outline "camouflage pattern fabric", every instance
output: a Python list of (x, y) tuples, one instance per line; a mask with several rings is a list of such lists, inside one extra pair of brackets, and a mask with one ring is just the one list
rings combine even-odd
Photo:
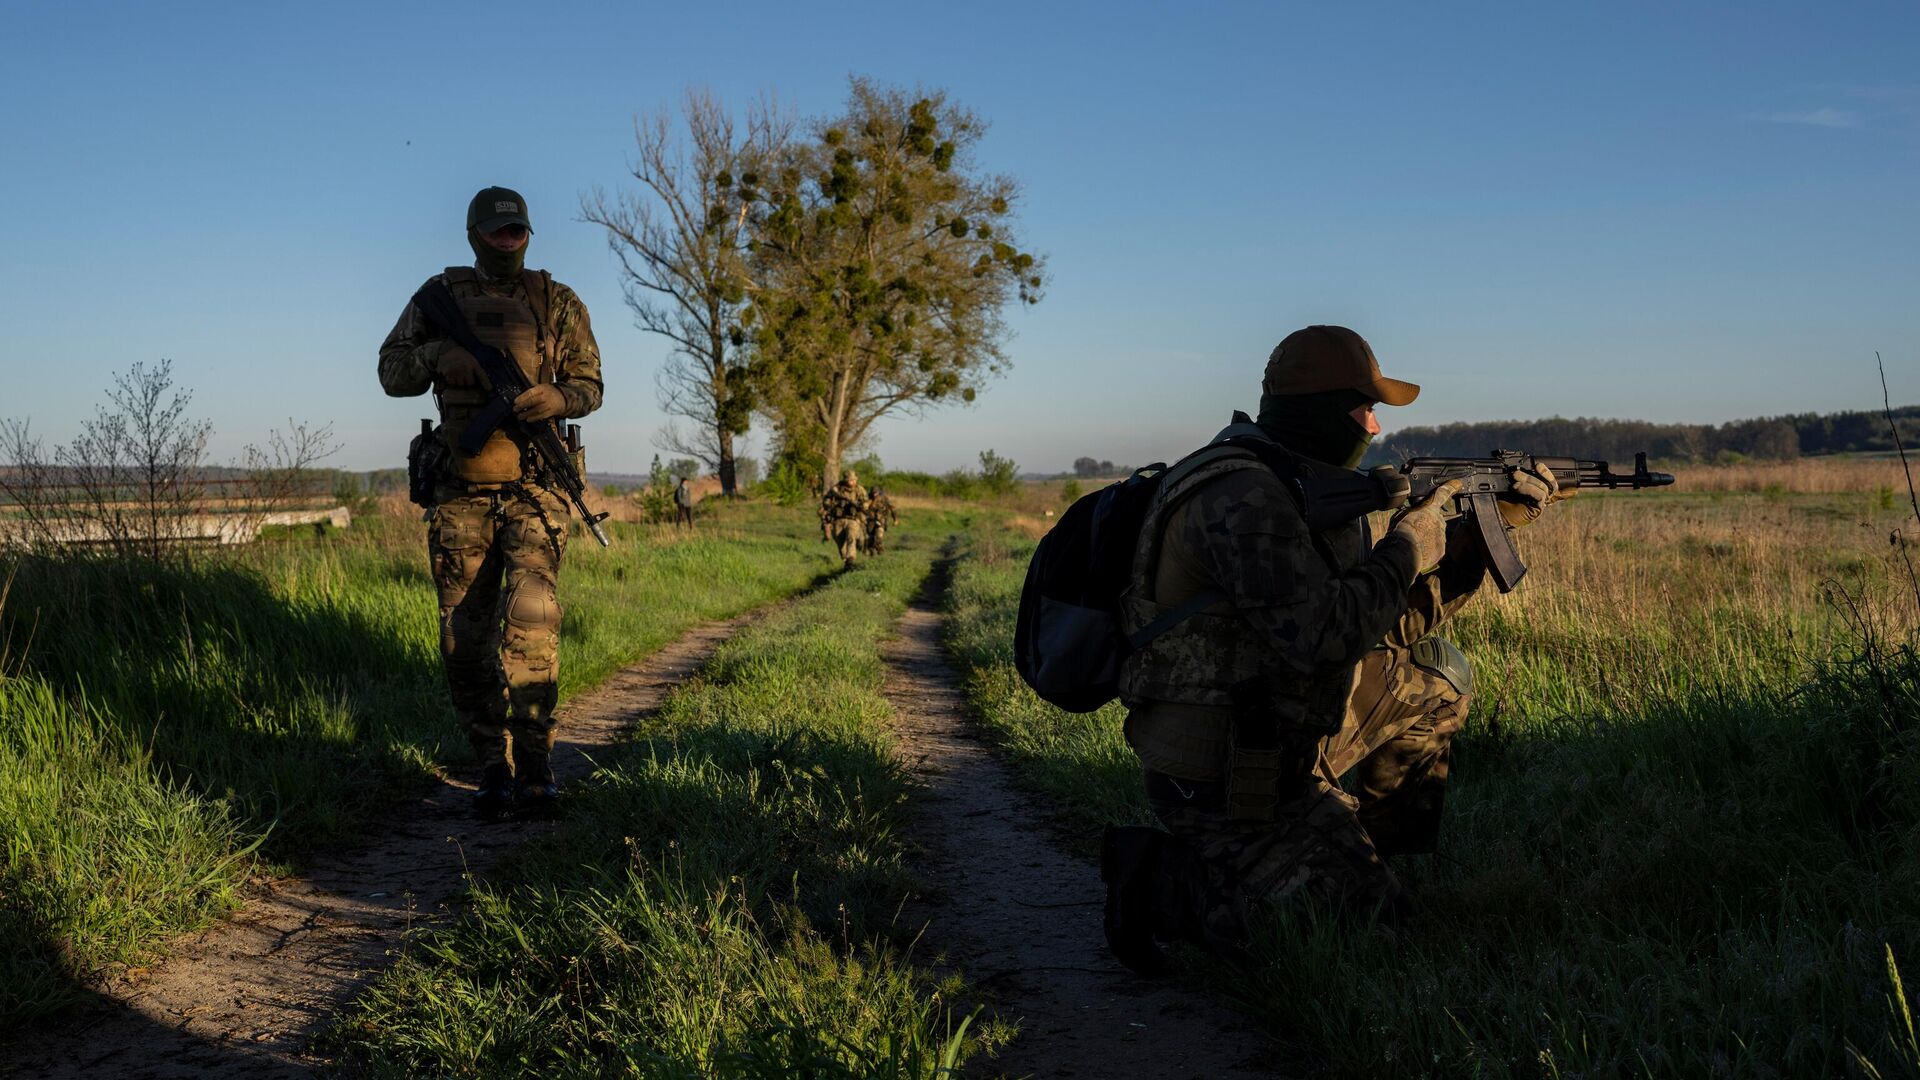
[(854, 562), (866, 538), (864, 522), (869, 502), (868, 492), (856, 481), (843, 480), (823, 494), (820, 511), (824, 533), (838, 546), (841, 557), (849, 565)]
[(569, 505), (557, 492), (531, 485), (489, 492), (445, 490), (433, 513), (427, 539), (433, 575), (438, 592), (442, 659), (455, 710), (482, 765), (508, 761), (510, 733), (518, 773), (544, 767), (555, 738), (559, 633), (562, 613), (555, 591), (569, 523)]
[(886, 533), (890, 524), (898, 523), (898, 515), (889, 497), (882, 494), (874, 494), (869, 499), (865, 521), (866, 541), (868, 550), (876, 555), (883, 552)]
[[(1415, 578), (1411, 545), (1396, 535), (1370, 546), (1363, 522), (1316, 534), (1308, 531), (1292, 497), (1271, 470), (1247, 458), (1221, 460), (1165, 491), (1143, 527), (1143, 541), (1134, 566), (1137, 585), (1121, 598), (1124, 627), (1131, 633), (1204, 591), (1223, 597), (1129, 656), (1121, 670), (1121, 694), (1130, 711), (1126, 734), (1146, 766), (1183, 778), (1213, 780), (1226, 776), (1226, 728), (1235, 704), (1245, 705), (1240, 688), (1257, 683), (1284, 738), (1307, 741), (1339, 731), (1357, 661), (1393, 629), (1405, 611)], [(1170, 514), (1160, 508), (1177, 499)]]
[[(1403, 889), (1383, 857), (1433, 851), (1437, 841), (1451, 739), (1464, 722), (1470, 699), (1443, 676), (1412, 663), (1408, 648), (1375, 649), (1365, 658), (1342, 731), (1323, 741), (1317, 768), (1278, 806), (1272, 822), (1238, 821), (1228, 816), (1225, 783), (1182, 780), (1149, 770), (1147, 793), (1158, 818), (1198, 858), (1201, 880), (1171, 892), (1196, 910), (1176, 913), (1185, 924), (1203, 926), (1206, 939), (1221, 943), (1243, 937), (1248, 914), (1262, 903), (1313, 900), (1350, 913), (1398, 917), (1408, 906)], [(1351, 771), (1351, 795), (1338, 779)]]
[[(449, 479), (438, 485), (427, 537), (431, 570), (438, 594), (443, 665), (456, 712), (483, 767), (508, 760), (509, 750), (523, 777), (532, 769), (544, 770), (554, 740), (561, 610), (555, 591), (571, 516), (567, 500), (530, 477), (515, 483), (477, 485)], [(601, 358), (586, 308), (572, 290), (543, 273), (531, 270), (506, 280), (493, 280), (478, 270), (438, 274), (458, 299), (482, 296), (523, 301), (544, 324), (539, 362), (543, 382), (549, 379), (565, 397), (567, 418), (579, 418), (599, 408), (603, 394)], [(399, 397), (449, 390), (440, 385), (439, 359), (446, 342), (410, 300), (379, 350), (378, 376), (386, 394)]]
[[(599, 408), (603, 397), (601, 358), (586, 308), (572, 289), (554, 280), (548, 315), (553, 382), (567, 399), (566, 418), (581, 418)], [(415, 396), (437, 388), (439, 352), (445, 342), (410, 300), (379, 350), (378, 372), (382, 387), (391, 397)], [(475, 288), (494, 296), (525, 296), (528, 288), (523, 278), (499, 283), (480, 276), (473, 283), (457, 282), (449, 285), (457, 297)], [(445, 273), (428, 280), (445, 280)], [(534, 306), (549, 302), (542, 296)]]
[[(1271, 471), (1222, 460), (1189, 473), (1191, 487), (1169, 512), (1152, 512), (1136, 566), (1136, 589), (1123, 601), (1129, 629), (1206, 591), (1224, 598), (1130, 658), (1123, 674), (1128, 739), (1146, 768), (1149, 800), (1167, 828), (1196, 858), (1204, 881), (1171, 886), (1202, 910), (1190, 913), (1215, 941), (1237, 935), (1252, 905), (1310, 897), (1352, 911), (1402, 911), (1405, 898), (1383, 855), (1431, 850), (1436, 839), (1451, 738), (1464, 721), (1469, 695), (1413, 661), (1415, 646), (1481, 587), (1486, 565), (1465, 526), (1450, 527), (1439, 567), (1416, 575), (1410, 543), (1392, 534), (1374, 544), (1365, 521), (1317, 533), (1308, 531), (1291, 497)], [(1281, 778), (1267, 803), (1229, 797), (1236, 725), (1259, 720), (1261, 700), (1296, 775)], [(1338, 784), (1351, 771), (1353, 794)], [(1248, 702), (1248, 685), (1262, 695)]]
[(850, 565), (855, 562), (866, 539), (864, 524), (860, 518), (835, 518), (831, 524), (831, 536), (844, 562)]

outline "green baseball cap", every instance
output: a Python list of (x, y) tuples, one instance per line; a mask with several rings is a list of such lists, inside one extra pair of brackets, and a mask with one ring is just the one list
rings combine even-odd
[(482, 189), (471, 200), (467, 214), (467, 229), (490, 233), (510, 224), (519, 224), (532, 231), (527, 214), (525, 201), (516, 191), (502, 187), (495, 186)]

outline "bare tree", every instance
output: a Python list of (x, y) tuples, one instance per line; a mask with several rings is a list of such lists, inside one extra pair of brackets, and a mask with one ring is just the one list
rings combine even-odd
[(692, 423), (690, 435), (672, 424), (655, 439), (663, 449), (695, 457), (719, 474), (724, 494), (735, 494), (734, 438), (747, 430), (754, 404), (744, 370), (732, 353), (746, 338), (739, 316), (753, 288), (747, 256), (747, 204), (756, 197), (767, 161), (785, 146), (793, 126), (771, 101), (748, 110), (743, 129), (709, 91), (690, 89), (681, 107), (679, 131), (670, 109), (635, 119), (636, 155), (628, 167), (640, 189), (611, 196), (599, 189), (582, 198), (582, 218), (606, 229), (608, 245), (622, 264), (624, 294), (640, 328), (673, 342), (672, 356), (656, 377), (662, 409)]
[(137, 361), (127, 372), (115, 376), (107, 401), (70, 444), (56, 450), (55, 459), (77, 517), (89, 527), (89, 538), (104, 542), (118, 554), (157, 558), (188, 534), (202, 489), (196, 482), (204, 478), (206, 449), (212, 429), (209, 421), (186, 415), (192, 392), (174, 388), (169, 359), (151, 367)]
[(292, 508), (297, 502), (314, 494), (317, 486), (326, 482), (327, 476), (317, 471), (314, 466), (340, 449), (330, 423), (317, 425), (289, 418), (287, 429), (270, 431), (264, 446), (250, 445), (245, 448), (242, 480), (236, 507), (245, 531), (254, 533), (274, 512)]
[(312, 467), (335, 449), (331, 428), (290, 421), (288, 430), (270, 432), (265, 447), (248, 446), (239, 476), (223, 476), (205, 460), (211, 422), (186, 415), (192, 393), (174, 387), (169, 360), (152, 367), (139, 363), (115, 377), (106, 401), (69, 444), (55, 448), (50, 461), (27, 420), (0, 420), (0, 493), (11, 521), (3, 539), (43, 548), (78, 542), (101, 545), (119, 557), (168, 558), (184, 550), (182, 542), (228, 535), (228, 524), (250, 536), (267, 514), (290, 503), (317, 479)]

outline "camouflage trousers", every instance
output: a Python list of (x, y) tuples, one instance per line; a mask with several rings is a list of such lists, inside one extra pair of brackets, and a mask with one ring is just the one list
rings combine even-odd
[(433, 511), (427, 543), (439, 602), (441, 656), (453, 703), (481, 765), (507, 762), (510, 744), (517, 771), (544, 770), (554, 741), (561, 611), (555, 591), (570, 518), (567, 505), (557, 494), (532, 484), (496, 491), (448, 490)]
[(829, 527), (832, 540), (838, 546), (839, 554), (847, 564), (853, 564), (867, 538), (863, 523), (858, 518), (839, 518), (831, 521)]
[(870, 520), (865, 527), (866, 539), (865, 544), (867, 552), (878, 555), (884, 551), (884, 542), (887, 530), (886, 522), (875, 520)]
[(1257, 904), (1301, 898), (1324, 901), (1342, 910), (1395, 917), (1405, 909), (1405, 892), (1383, 857), (1432, 852), (1437, 844), (1452, 736), (1461, 729), (1471, 698), (1471, 676), (1464, 657), (1449, 643), (1430, 638), (1418, 650), (1381, 647), (1364, 657), (1341, 731), (1321, 741), (1316, 767), (1268, 821), (1233, 820), (1228, 814), (1225, 783), (1192, 783), (1149, 770), (1146, 785), (1152, 807), (1189, 857), (1183, 865), (1168, 865), (1163, 905), (1185, 912), (1182, 921), (1213, 942), (1241, 937), (1249, 913)]

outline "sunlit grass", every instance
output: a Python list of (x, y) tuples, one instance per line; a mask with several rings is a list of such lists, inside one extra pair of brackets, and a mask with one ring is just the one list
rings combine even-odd
[[(1828, 495), (1580, 496), (1519, 538), (1533, 572), (1515, 593), (1476, 602), (1445, 630), (1474, 658), (1479, 686), (1466, 731), (1458, 741), (1441, 854), (1397, 864), (1422, 904), (1419, 920), (1397, 941), (1291, 915), (1264, 929), (1252, 969), (1202, 968), (1295, 1050), (1294, 1068), (1346, 1076), (1841, 1075), (1861, 1057), (1888, 1075), (1916, 1075), (1887, 961), (1920, 955), (1920, 672), (1907, 648), (1917, 612), (1900, 550), (1887, 544), (1903, 513), (1875, 493)], [(951, 646), (968, 668), (973, 704), (1031, 783), (1083, 837), (1105, 822), (1143, 819), (1137, 763), (1124, 745), (1117, 706), (1085, 718), (1058, 713), (1030, 694), (1011, 669), (1011, 623), (1030, 540), (1006, 533), (978, 541), (953, 578)]]

